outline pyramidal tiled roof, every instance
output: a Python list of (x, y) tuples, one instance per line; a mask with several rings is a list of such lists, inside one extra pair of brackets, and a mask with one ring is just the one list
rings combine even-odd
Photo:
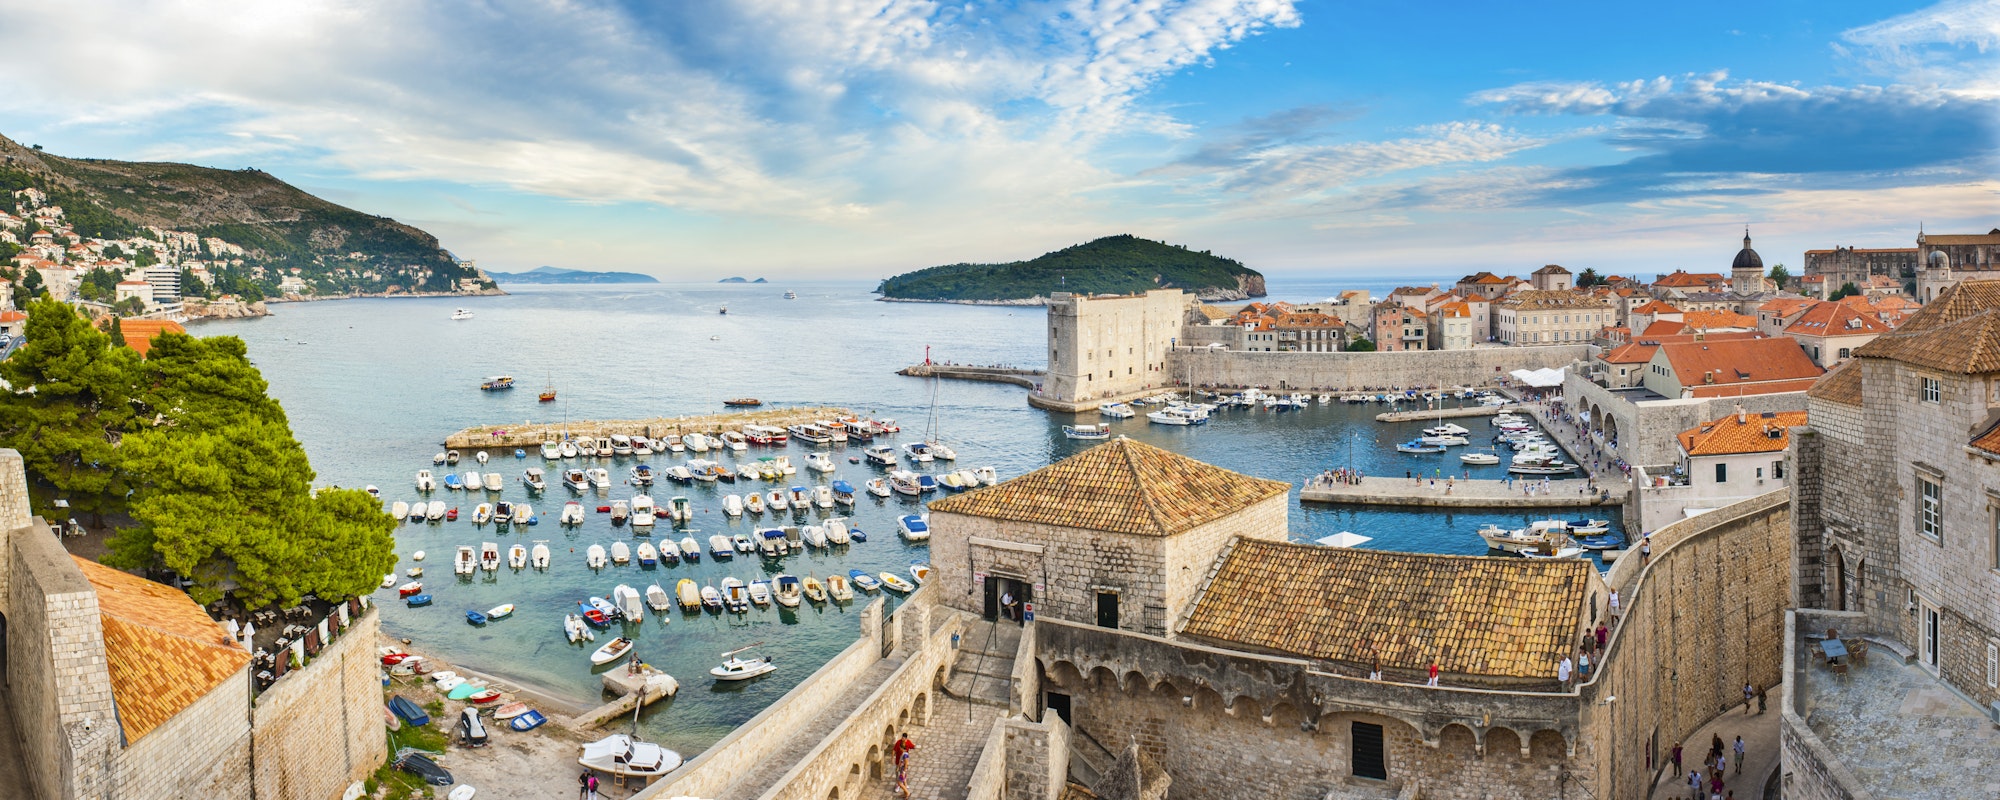
[(1817, 381), (1807, 392), (1808, 397), (1853, 406), (1861, 406), (1863, 402), (1861, 371), (1856, 361), (1851, 360), (1840, 364)]
[(1942, 317), (1926, 320), (1923, 327), (1913, 329), (1909, 326), (1931, 310), (1929, 306), (1908, 321), (1902, 329), (1880, 337), (1853, 351), (1857, 357), (1891, 359), (1952, 373), (1973, 374), (2000, 372), (2000, 304), (1955, 320), (1944, 321)]
[(1238, 539), (1196, 604), (1181, 633), (1311, 658), (1366, 664), (1376, 660), (1388, 669), (1424, 670), (1434, 659), (1443, 672), (1503, 678), (1552, 678), (1558, 658), (1574, 651), (1592, 571), (1588, 561), (1418, 554)]
[(72, 557), (96, 590), (112, 692), (128, 744), (136, 741), (213, 690), (243, 667), (251, 655), (231, 643), (227, 633), (182, 591), (83, 559)]
[(1121, 436), (1056, 463), (1002, 483), (932, 502), (929, 510), (1076, 528), (1149, 536), (1170, 536), (1289, 491), (1289, 484), (1243, 475)]

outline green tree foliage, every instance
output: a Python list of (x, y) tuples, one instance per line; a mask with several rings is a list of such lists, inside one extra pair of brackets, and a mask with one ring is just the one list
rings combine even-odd
[(1602, 277), (1598, 274), (1594, 268), (1587, 268), (1578, 274), (1574, 284), (1578, 288), (1588, 288), (1597, 285), (1602, 282)]
[(1261, 276), (1234, 260), (1126, 235), (1115, 235), (1050, 253), (1031, 260), (999, 264), (953, 264), (919, 270), (883, 280), (876, 290), (889, 298), (928, 300), (991, 300), (1022, 299), (1064, 291), (1081, 294), (1130, 293), (1172, 286), (1193, 291), (1208, 288), (1237, 289), (1239, 276)]
[(115, 297), (117, 284), (122, 278), (103, 268), (93, 268), (78, 279), (77, 294), (86, 300), (109, 301)]
[(113, 310), (120, 315), (129, 316), (136, 316), (145, 312), (145, 302), (138, 297), (130, 297), (117, 301), (113, 306)]
[(1350, 341), (1346, 349), (1353, 352), (1372, 352), (1376, 351), (1376, 344), (1371, 340), (1358, 337)]
[(124, 508), (131, 484), (120, 464), (116, 446), (134, 421), (134, 407), (131, 401), (137, 357), (132, 350), (112, 347), (109, 337), (76, 314), (70, 305), (44, 298), (27, 306), (26, 344), (0, 366), (0, 377), (18, 391), (0, 393), (0, 440), (22, 453), (26, 466), (53, 494), (101, 524), (103, 514)]
[(110, 344), (114, 347), (127, 347), (128, 343), (122, 331), (122, 325), (119, 318), (114, 316), (110, 322), (108, 333)]
[(1788, 268), (1784, 264), (1780, 263), (1773, 266), (1769, 271), (1768, 276), (1778, 290), (1785, 289), (1791, 278)]
[(135, 248), (134, 259), (135, 266), (142, 268), (153, 266), (159, 263), (158, 255), (154, 249), (146, 247)]
[(1860, 295), (1863, 292), (1851, 281), (1842, 284), (1829, 298), (1829, 300), (1839, 300), (1847, 297)]

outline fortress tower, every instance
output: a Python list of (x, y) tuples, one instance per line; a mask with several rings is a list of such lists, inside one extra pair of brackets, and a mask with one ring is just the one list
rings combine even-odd
[(1048, 302), (1048, 369), (1038, 400), (1053, 406), (1091, 408), (1102, 402), (1171, 384), (1174, 378), (1166, 373), (1166, 357), (1180, 331), (1191, 296), (1176, 288), (1131, 295), (1093, 297), (1056, 292)]

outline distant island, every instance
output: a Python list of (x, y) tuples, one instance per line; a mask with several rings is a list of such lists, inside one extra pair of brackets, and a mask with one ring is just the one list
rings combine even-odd
[(719, 280), (718, 283), (727, 284), (764, 284), (768, 282), (765, 278), (760, 277), (753, 280), (739, 276)]
[(1161, 288), (1179, 288), (1196, 294), (1204, 300), (1238, 300), (1265, 296), (1264, 276), (1232, 259), (1127, 235), (1115, 235), (1049, 253), (1030, 260), (998, 264), (952, 264), (918, 270), (883, 280), (876, 290), (883, 300), (980, 304), (1041, 305), (1051, 293), (1126, 294)]
[(500, 283), (535, 284), (606, 284), (659, 283), (658, 279), (649, 275), (625, 272), (600, 272), (566, 269), (549, 266), (543, 266), (523, 273), (488, 272), (489, 277)]

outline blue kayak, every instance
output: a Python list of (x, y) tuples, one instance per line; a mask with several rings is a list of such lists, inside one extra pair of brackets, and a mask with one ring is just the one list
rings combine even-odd
[(509, 727), (516, 731), (528, 731), (540, 726), (548, 720), (539, 711), (531, 710), (509, 721)]

